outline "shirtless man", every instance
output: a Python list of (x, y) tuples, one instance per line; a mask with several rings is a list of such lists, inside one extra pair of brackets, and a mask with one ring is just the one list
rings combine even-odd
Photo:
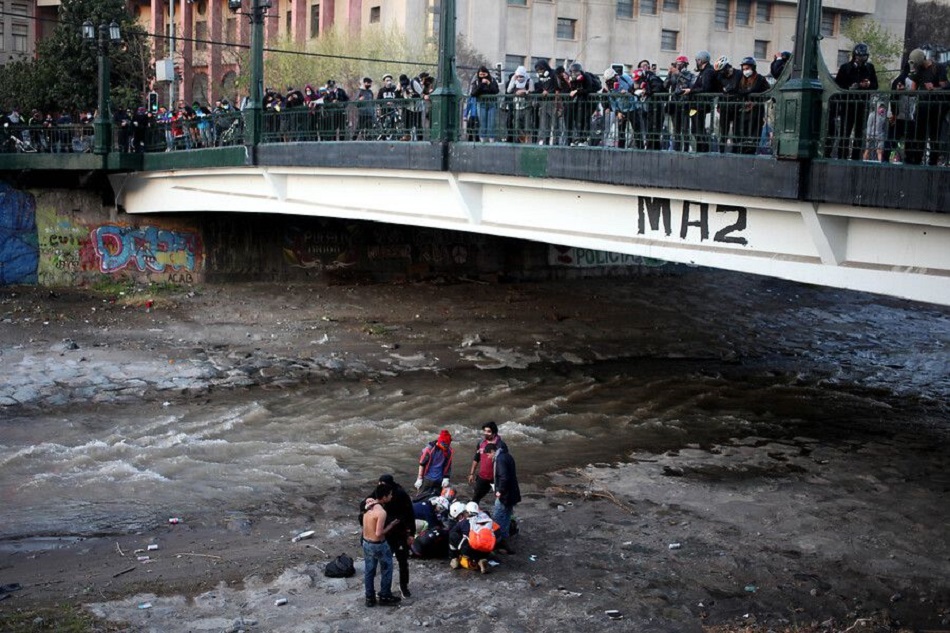
[(366, 607), (374, 607), (377, 603), (374, 584), (377, 565), (381, 566), (381, 576), (379, 596), (379, 605), (397, 605), (402, 599), (393, 595), (391, 589), (393, 573), (393, 554), (385, 538), (386, 534), (399, 523), (399, 519), (394, 519), (387, 524), (387, 514), (383, 505), (391, 501), (393, 493), (392, 485), (379, 482), (371, 498), (365, 501), (366, 510), (362, 520), (362, 542), (364, 557), (364, 582)]

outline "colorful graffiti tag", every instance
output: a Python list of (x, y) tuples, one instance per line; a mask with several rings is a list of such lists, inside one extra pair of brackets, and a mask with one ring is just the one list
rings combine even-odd
[(165, 229), (153, 226), (131, 227), (106, 224), (94, 228), (89, 235), (99, 261), (100, 270), (104, 273), (113, 273), (132, 268), (140, 272), (197, 271), (203, 260), (203, 245), (200, 237), (197, 233)]
[(39, 256), (36, 227), (35, 208), (35, 198), (28, 193), (15, 190), (7, 184), (0, 182), (0, 285), (15, 284), (33, 284), (37, 282), (37, 267)]

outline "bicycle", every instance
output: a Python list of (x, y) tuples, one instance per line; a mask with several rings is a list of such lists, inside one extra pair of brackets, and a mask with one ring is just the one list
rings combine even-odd
[(38, 149), (29, 141), (23, 138), (14, 131), (10, 131), (9, 127), (9, 123), (5, 123), (4, 126), (5, 130), (17, 153), (37, 153)]
[(392, 107), (383, 109), (377, 116), (374, 125), (376, 140), (397, 140), (401, 135), (401, 116), (398, 108)]

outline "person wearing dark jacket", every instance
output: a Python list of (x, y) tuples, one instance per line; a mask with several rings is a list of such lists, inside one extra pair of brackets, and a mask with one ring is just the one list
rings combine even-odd
[(557, 78), (546, 60), (538, 60), (534, 67), (539, 79), (535, 83), (535, 91), (539, 98), (538, 125), (539, 130), (538, 139), (538, 145), (547, 145), (552, 144), (552, 134), (556, 118), (556, 99), (555, 95), (559, 93)]
[(591, 117), (594, 111), (596, 90), (592, 82), (590, 73), (584, 71), (583, 67), (579, 62), (575, 62), (570, 65), (569, 71), (570, 77), (570, 96), (572, 107), (572, 116), (568, 123), (568, 128), (571, 145), (587, 145), (591, 138)]
[(522, 500), (516, 472), (515, 461), (508, 451), (506, 445), (501, 445), (492, 445), (485, 449), (493, 455), (494, 469), (495, 502), (492, 517), (499, 527), (497, 533), (499, 540), (496, 546), (496, 551), (505, 554), (515, 554), (509, 542), (511, 520), (514, 508)]
[(737, 86), (736, 93), (742, 101), (738, 114), (737, 126), (739, 139), (740, 152), (744, 154), (755, 154), (762, 131), (765, 115), (764, 109), (765, 105), (763, 101), (752, 96), (767, 92), (770, 88), (768, 81), (761, 75), (757, 73), (757, 67), (756, 60), (752, 57), (745, 57), (740, 64), (741, 76)]
[[(861, 151), (865, 135), (865, 124), (867, 119), (868, 97), (859, 93), (850, 95), (846, 94), (839, 100), (832, 99), (829, 120), (829, 157), (857, 160), (861, 158)], [(878, 90), (878, 80), (874, 65), (869, 62), (869, 47), (863, 43), (859, 43), (853, 48), (851, 60), (841, 65), (835, 78), (836, 85), (843, 90), (868, 92)], [(852, 145), (850, 154), (848, 150), (848, 145)]]
[(477, 100), (477, 113), (479, 125), (479, 141), (484, 142), (495, 142), (496, 136), (497, 96), (500, 92), (499, 85), (486, 66), (482, 65), (478, 69), (470, 84), (469, 94)]
[(393, 492), (391, 500), (383, 506), (389, 519), (398, 519), (399, 523), (386, 534), (386, 539), (398, 563), (399, 571), (399, 581), (402, 597), (410, 598), (408, 560), (410, 551), (411, 541), (415, 536), (415, 517), (412, 500), (409, 495), (399, 484), (395, 482), (392, 474), (384, 474), (379, 477), (378, 483), (391, 485)]
[(707, 116), (711, 113), (711, 103), (706, 95), (716, 92), (715, 72), (710, 63), (711, 57), (708, 51), (702, 50), (697, 53), (695, 58), (696, 66), (696, 72), (693, 84), (682, 92), (689, 98), (692, 112), (690, 117), (692, 133), (696, 141), (696, 152), (701, 153), (707, 153), (710, 149), (710, 137), (706, 125)]
[(732, 66), (730, 60), (725, 56), (721, 56), (714, 65), (716, 86), (719, 97), (719, 149), (721, 153), (737, 151), (736, 146), (738, 142), (738, 120), (739, 108), (737, 94), (738, 83), (742, 77), (740, 72)]

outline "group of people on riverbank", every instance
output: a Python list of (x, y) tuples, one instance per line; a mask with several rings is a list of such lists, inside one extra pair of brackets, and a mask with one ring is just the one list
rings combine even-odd
[[(451, 484), (454, 450), (449, 430), (442, 430), (436, 440), (427, 443), (420, 455), (414, 497), (399, 485), (391, 474), (380, 475), (373, 493), (360, 503), (361, 540), (364, 558), (364, 589), (366, 606), (395, 605), (412, 595), (409, 586), (409, 558), (449, 558), (452, 569), (476, 569), (485, 574), (490, 572), (491, 556), (515, 554), (510, 538), (517, 530), (513, 515), (514, 508), (521, 500), (515, 462), (499, 433), (496, 422), (490, 421), (481, 426), (482, 437), (477, 445), (467, 478), (472, 493), (469, 501), (463, 502)], [(400, 597), (392, 593), (393, 557), (398, 561)], [(490, 494), (492, 498), (491, 512), (485, 511), (479, 503)], [(374, 587), (377, 568), (381, 575), (378, 595)]]

